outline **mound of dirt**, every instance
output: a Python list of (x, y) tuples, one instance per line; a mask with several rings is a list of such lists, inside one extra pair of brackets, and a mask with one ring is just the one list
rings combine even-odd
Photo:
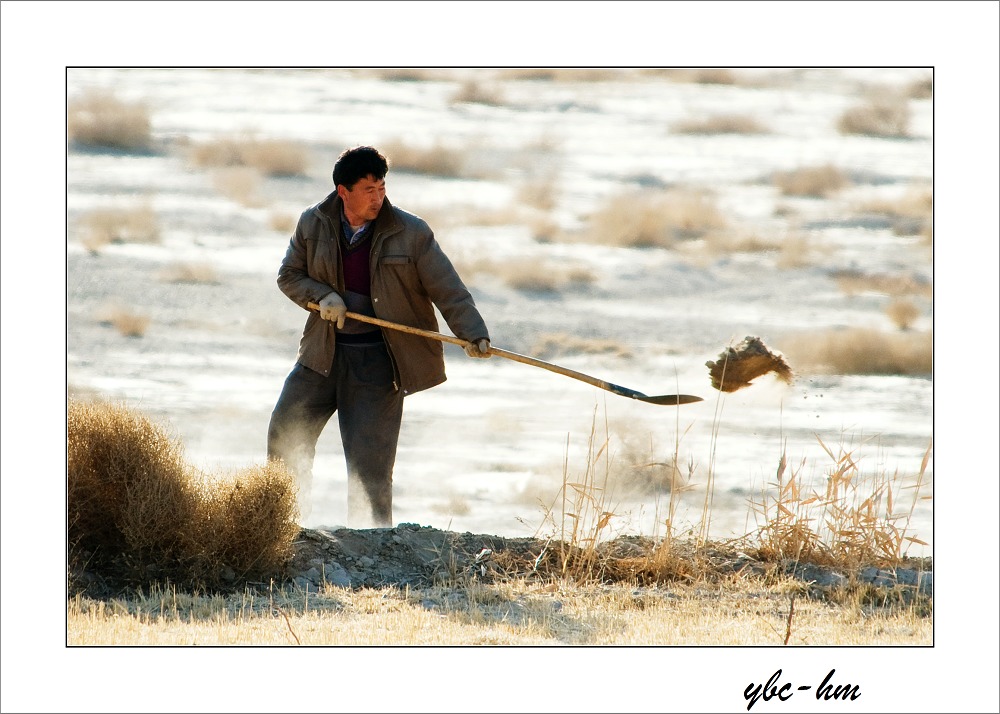
[[(821, 590), (856, 582), (891, 587), (898, 585), (930, 594), (932, 578), (930, 559), (914, 560), (893, 568), (868, 567), (854, 573), (795, 562), (768, 562), (736, 547), (696, 547), (689, 543), (675, 543), (668, 558), (654, 558), (658, 542), (645, 536), (621, 536), (586, 550), (551, 539), (506, 537), (446, 531), (404, 522), (392, 528), (360, 529), (301, 529), (294, 543), (295, 552), (282, 574), (276, 574), (273, 582), (248, 582), (232, 572), (225, 579), (231, 584), (224, 590), (241, 591), (246, 587), (265, 590), (273, 585), (290, 586), (313, 592), (326, 588), (403, 587), (420, 588), (442, 583), (454, 585), (472, 580), (488, 583), (518, 578), (550, 579), (584, 572), (601, 581), (652, 585), (669, 581), (722, 580), (738, 575), (784, 575), (800, 579)], [(71, 571), (71, 592), (98, 598), (115, 597), (162, 580), (149, 565), (139, 581), (134, 568), (123, 562), (111, 568), (106, 560), (100, 570)]]
[(707, 361), (705, 366), (709, 367), (712, 386), (716, 389), (725, 392), (734, 392), (750, 385), (753, 379), (772, 372), (781, 380), (789, 384), (793, 382), (793, 373), (783, 355), (768, 348), (760, 338), (755, 336), (748, 336), (738, 345), (722, 351), (716, 361)]

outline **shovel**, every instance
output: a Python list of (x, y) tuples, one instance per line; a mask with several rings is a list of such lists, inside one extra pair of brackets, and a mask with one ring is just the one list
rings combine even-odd
[[(488, 350), (490, 354), (540, 368), (584, 382), (621, 396), (656, 405), (680, 405), (704, 401), (701, 397), (682, 394), (651, 396), (572, 370), (534, 358), (491, 346)], [(355, 313), (350, 311), (346, 313), (347, 318), (387, 328), (465, 347), (469, 343), (459, 338), (432, 331), (421, 329)], [(315, 303), (308, 303), (309, 309), (319, 311), (319, 305)]]

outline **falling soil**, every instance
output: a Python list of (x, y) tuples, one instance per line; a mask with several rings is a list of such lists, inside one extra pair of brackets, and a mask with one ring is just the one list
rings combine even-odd
[(748, 336), (735, 348), (731, 346), (721, 352), (717, 360), (705, 362), (709, 368), (712, 386), (716, 389), (725, 392), (734, 392), (750, 385), (753, 379), (773, 372), (777, 378), (789, 384), (793, 382), (793, 373), (783, 355), (768, 348), (760, 338), (755, 336)]

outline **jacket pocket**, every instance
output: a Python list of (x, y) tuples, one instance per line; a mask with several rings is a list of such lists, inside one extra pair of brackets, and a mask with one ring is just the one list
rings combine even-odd
[(398, 266), (410, 264), (413, 262), (411, 256), (399, 255), (386, 255), (379, 260), (381, 264), (389, 266)]

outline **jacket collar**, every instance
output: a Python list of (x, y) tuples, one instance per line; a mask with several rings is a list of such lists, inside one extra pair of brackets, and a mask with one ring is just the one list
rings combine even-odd
[[(386, 197), (371, 229), (373, 238), (381, 234), (394, 233), (403, 227), (387, 196)], [(341, 225), (341, 219), (343, 211), (343, 202), (335, 190), (316, 206), (316, 211), (327, 218), (339, 236), (342, 232)]]

